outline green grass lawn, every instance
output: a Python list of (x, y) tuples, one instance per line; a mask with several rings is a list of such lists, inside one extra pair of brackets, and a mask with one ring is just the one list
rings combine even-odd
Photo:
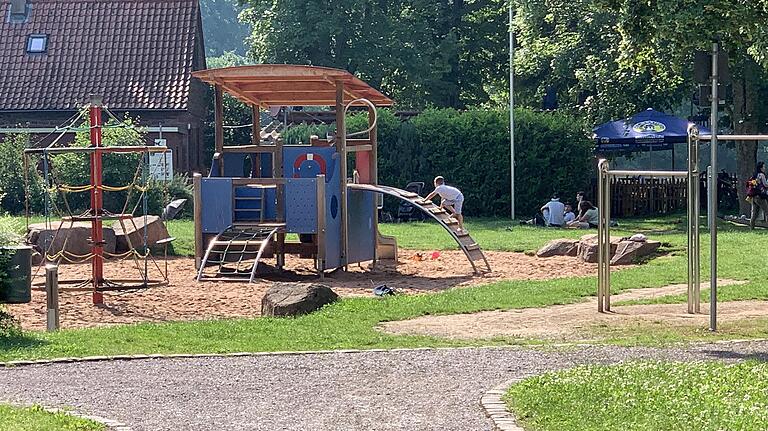
[(504, 399), (526, 430), (549, 431), (587, 431), (610, 430), (634, 431), (677, 430), (734, 430), (751, 431), (765, 430), (768, 423), (768, 362), (750, 361), (731, 365), (716, 362), (672, 363), (656, 362), (635, 362), (618, 365), (590, 365), (530, 378), (511, 387)]
[[(530, 342), (516, 339), (498, 339), (469, 342), (450, 341), (425, 337), (393, 336), (381, 333), (374, 328), (380, 322), (406, 319), (424, 315), (466, 313), (487, 310), (537, 307), (575, 302), (596, 293), (596, 277), (574, 277), (565, 279), (533, 281), (503, 281), (473, 288), (457, 289), (429, 295), (346, 299), (311, 315), (292, 319), (252, 319), (129, 325), (107, 328), (62, 331), (57, 333), (27, 332), (21, 337), (0, 339), (0, 360), (141, 353), (201, 353), (275, 351), (356, 348), (378, 348), (467, 345), (477, 344), (490, 345)], [(613, 293), (632, 288), (655, 287), (686, 282), (685, 234), (680, 232), (680, 218), (672, 217), (650, 222), (628, 221), (614, 231), (617, 236), (642, 231), (662, 240), (668, 256), (652, 260), (642, 266), (613, 273), (612, 280)], [(768, 299), (768, 257), (761, 249), (768, 236), (765, 232), (725, 226), (720, 238), (720, 276), (749, 281), (743, 285), (721, 287), (719, 296), (722, 301), (744, 299)], [(534, 250), (551, 239), (567, 236), (577, 237), (591, 231), (557, 230), (521, 226), (498, 220), (475, 220), (468, 226), (485, 249)], [(633, 332), (614, 334), (609, 341), (628, 344), (768, 336), (768, 326), (759, 326), (745, 331), (726, 331), (715, 334), (703, 330), (690, 334), (664, 328), (656, 334)], [(382, 231), (397, 235), (402, 246), (423, 249), (453, 248), (450, 238), (435, 224), (418, 223), (383, 225)], [(186, 239), (191, 225), (188, 221), (180, 221), (169, 224), (173, 235)], [(702, 254), (702, 274), (708, 274), (708, 256)], [(702, 235), (702, 244), (707, 244), (708, 236)]]
[(0, 404), (0, 431), (96, 431), (107, 430), (104, 425), (96, 422), (71, 416), (64, 413), (50, 413), (38, 406), (21, 408)]

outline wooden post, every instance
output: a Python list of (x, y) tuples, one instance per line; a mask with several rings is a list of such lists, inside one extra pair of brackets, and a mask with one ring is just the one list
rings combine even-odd
[(193, 178), (193, 198), (194, 214), (193, 218), (194, 224), (194, 240), (195, 262), (195, 268), (200, 269), (203, 250), (202, 214), (202, 192), (201, 188), (202, 182), (202, 175), (199, 173), (194, 173)]
[(221, 155), (218, 160), (219, 173), (222, 177), (224, 172), (223, 153), (224, 139), (223, 132), (224, 134), (223, 123), (223, 93), (220, 85), (215, 85), (215, 152)]
[(324, 278), (324, 273), (326, 261), (325, 258), (325, 243), (326, 221), (325, 216), (326, 212), (325, 203), (326, 196), (325, 191), (325, 175), (317, 175), (317, 225), (316, 244), (317, 246), (316, 265), (320, 279)]
[[(252, 105), (252, 144), (258, 146), (261, 142), (260, 112), (260, 107), (257, 105)], [(254, 153), (252, 156), (252, 177), (257, 178), (261, 178), (261, 153)]]
[(341, 198), (340, 206), (341, 228), (341, 262), (346, 271), (347, 265), (348, 248), (347, 227), (348, 220), (347, 207), (347, 165), (346, 134), (344, 96), (344, 85), (343, 81), (336, 81), (336, 139), (335, 145), (339, 156), (340, 164)]
[(103, 293), (99, 290), (104, 284), (103, 268), (104, 262), (104, 235), (102, 222), (103, 212), (103, 192), (101, 188), (103, 179), (102, 153), (99, 149), (102, 145), (102, 102), (100, 97), (92, 96), (91, 103), (89, 107), (90, 126), (90, 137), (91, 147), (97, 148), (90, 154), (90, 184), (92, 188), (90, 193), (91, 213), (92, 219), (91, 224), (92, 254), (92, 282), (93, 288), (92, 301), (95, 305), (104, 303)]
[(49, 264), (45, 266), (46, 282), (47, 316), (47, 331), (51, 332), (59, 330), (60, 326), (59, 309), (59, 298), (58, 275), (58, 266), (53, 264)]

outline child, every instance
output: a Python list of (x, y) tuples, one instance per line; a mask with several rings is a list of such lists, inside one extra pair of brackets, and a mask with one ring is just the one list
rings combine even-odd
[(441, 199), (440, 207), (449, 210), (458, 223), (460, 232), (464, 231), (462, 209), (464, 197), (460, 190), (454, 187), (446, 185), (443, 176), (437, 176), (434, 180), (435, 190), (426, 196), (426, 200), (432, 200), (436, 195), (440, 195)]
[(568, 203), (565, 207), (564, 221), (566, 225), (567, 225), (576, 219), (576, 217), (573, 211), (572, 210), (572, 206)]

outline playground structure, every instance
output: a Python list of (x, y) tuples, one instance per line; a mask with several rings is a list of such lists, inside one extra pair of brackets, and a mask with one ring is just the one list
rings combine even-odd
[[(48, 147), (25, 149), (24, 156), (26, 195), (26, 221), (29, 229), (29, 162), (32, 157), (41, 156), (45, 193), (44, 213), (47, 226), (51, 226), (51, 209), (55, 210), (61, 219), (51, 239), (47, 240), (43, 252), (43, 258), (33, 277), (39, 277), (41, 268), (48, 263), (58, 265), (63, 262), (76, 264), (91, 262), (91, 276), (87, 279), (63, 280), (58, 283), (65, 285), (58, 290), (91, 290), (93, 304), (104, 304), (103, 291), (130, 290), (166, 285), (168, 281), (167, 266), (164, 273), (155, 259), (147, 243), (147, 191), (149, 175), (148, 158), (150, 153), (164, 153), (169, 150), (163, 146), (104, 146), (102, 140), (102, 129), (112, 127), (133, 127), (123, 124), (102, 105), (100, 98), (93, 96), (87, 110), (89, 121), (89, 127), (78, 127), (74, 124), (84, 116), (85, 110), (79, 112), (69, 126), (58, 128), (59, 135)], [(62, 154), (85, 154), (89, 156), (90, 172), (90, 183), (83, 185), (69, 185), (60, 183), (56, 175), (51, 156)], [(126, 233), (126, 222), (131, 223), (134, 231), (140, 231), (134, 220), (134, 215), (141, 205), (144, 219), (143, 244), (133, 244), (130, 235), (126, 235), (129, 250), (121, 254), (107, 252), (105, 248), (104, 221), (117, 221)], [(131, 184), (116, 186), (103, 184), (103, 154), (140, 154), (137, 169)], [(87, 222), (91, 224), (90, 253), (83, 255), (74, 255), (66, 249), (73, 226), (79, 222)], [(104, 272), (105, 260), (112, 259), (120, 261), (131, 258), (139, 277), (134, 279), (130, 278), (106, 279)], [(86, 147), (55, 146), (65, 134), (79, 131), (88, 131), (91, 145)], [(103, 207), (104, 193), (127, 191), (126, 203), (118, 214)], [(68, 193), (90, 193), (90, 208), (79, 214), (74, 214), (67, 198)], [(102, 113), (105, 109), (119, 124), (107, 125), (102, 123)], [(134, 190), (142, 192), (130, 212), (128, 207)], [(154, 279), (150, 277), (150, 262), (160, 276)], [(53, 250), (59, 236), (63, 236), (60, 251)], [(166, 247), (174, 239), (166, 238), (157, 243)], [(60, 198), (64, 211), (56, 205), (56, 198)], [(37, 288), (44, 289), (44, 282), (34, 284)]]
[[(458, 223), (443, 209), (411, 192), (378, 185), (377, 162), (377, 107), (393, 105), (389, 98), (346, 71), (320, 67), (288, 65), (256, 65), (198, 71), (193, 75), (215, 87), (215, 152), (210, 173), (206, 178), (199, 174), (194, 175), (195, 205), (195, 255), (198, 280), (254, 280), (264, 257), (276, 257), (276, 268), (283, 269), (287, 253), (314, 260), (314, 267), (321, 278), (327, 270), (346, 269), (350, 264), (398, 258), (396, 239), (382, 235), (378, 228), (378, 194), (391, 196), (415, 205), (438, 222), (452, 237), (464, 252), (476, 273), (489, 272), (490, 268), (479, 246), (467, 233), (458, 231)], [(307, 145), (284, 145), (282, 138), (264, 141), (260, 129), (260, 109), (272, 106), (326, 106), (335, 110), (336, 135), (323, 140), (313, 136)], [(224, 145), (223, 102), (224, 91), (253, 108), (252, 141), (246, 144)], [(344, 116), (352, 107), (367, 107), (368, 130), (348, 134)], [(354, 153), (354, 170), (350, 172), (348, 161), (349, 154)], [(286, 239), (287, 234), (298, 234), (298, 241)]]
[(603, 159), (598, 162), (598, 201), (600, 208), (600, 217), (598, 227), (598, 312), (610, 312), (610, 260), (611, 256), (610, 231), (610, 179), (616, 176), (637, 175), (675, 177), (686, 177), (688, 184), (687, 192), (688, 214), (688, 243), (687, 247), (688, 261), (688, 314), (701, 313), (700, 278), (700, 238), (699, 234), (700, 216), (700, 194), (698, 184), (699, 169), (698, 164), (700, 141), (710, 141), (712, 153), (712, 165), (708, 170), (708, 177), (710, 194), (708, 198), (708, 220), (710, 235), (710, 323), (709, 330), (717, 331), (717, 215), (717, 188), (710, 186), (717, 180), (712, 173), (716, 171), (716, 151), (718, 139), (738, 142), (768, 140), (768, 135), (718, 135), (714, 129), (710, 135), (700, 135), (698, 127), (690, 124), (688, 131), (688, 171), (632, 171), (610, 170), (608, 162)]

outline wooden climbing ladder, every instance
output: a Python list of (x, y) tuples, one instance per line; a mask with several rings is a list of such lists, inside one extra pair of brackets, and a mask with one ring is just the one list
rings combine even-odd
[(437, 221), (452, 236), (466, 256), (472, 266), (474, 273), (481, 274), (491, 272), (490, 266), (478, 243), (472, 238), (466, 230), (460, 231), (458, 226), (458, 222), (450, 216), (449, 212), (432, 202), (415, 193), (392, 187), (379, 185), (365, 184), (348, 184), (347, 187), (351, 189), (375, 192), (391, 196), (410, 203)]

